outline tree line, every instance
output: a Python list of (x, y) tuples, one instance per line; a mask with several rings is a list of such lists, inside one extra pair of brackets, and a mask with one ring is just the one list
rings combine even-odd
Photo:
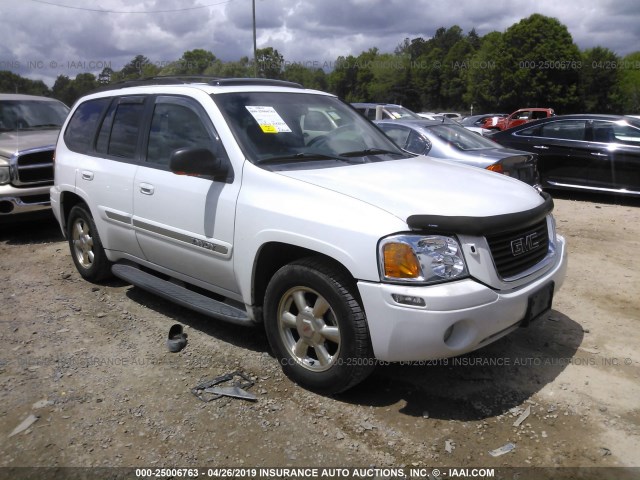
[(474, 29), (466, 33), (457, 25), (439, 28), (431, 38), (407, 38), (396, 47), (393, 53), (381, 53), (375, 46), (355, 56), (341, 56), (331, 63), (287, 61), (275, 48), (269, 47), (257, 50), (257, 63), (247, 57), (226, 63), (209, 51), (200, 48), (184, 52), (181, 58), (166, 65), (157, 65), (143, 55), (137, 55), (118, 72), (106, 67), (97, 77), (91, 73), (80, 73), (73, 79), (60, 74), (50, 90), (43, 82), (26, 79), (10, 72), (0, 72), (0, 91), (28, 93), (54, 97), (70, 105), (78, 98), (91, 90), (114, 82), (166, 75), (208, 75), (222, 77), (260, 77), (294, 81), (307, 87), (332, 92), (349, 102), (364, 101), (399, 103), (415, 111), (510, 112), (523, 107), (552, 107), (560, 114), (581, 112), (598, 113), (640, 113), (640, 50), (622, 57), (605, 47), (598, 46), (581, 51), (574, 42), (566, 26), (554, 18), (535, 14), (518, 22), (502, 32), (492, 32), (480, 37)]

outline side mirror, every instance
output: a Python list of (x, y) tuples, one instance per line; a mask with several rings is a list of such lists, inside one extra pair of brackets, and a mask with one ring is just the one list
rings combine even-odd
[(169, 163), (169, 167), (172, 172), (179, 175), (183, 175), (209, 177), (226, 177), (228, 173), (227, 167), (218, 156), (217, 158), (212, 151), (206, 148), (192, 148), (191, 147), (178, 149), (172, 152)]

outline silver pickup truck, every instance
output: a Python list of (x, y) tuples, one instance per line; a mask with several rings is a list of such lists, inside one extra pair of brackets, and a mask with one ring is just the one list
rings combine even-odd
[(53, 153), (59, 131), (70, 109), (60, 101), (45, 97), (16, 94), (0, 94), (0, 217), (50, 208), (49, 188), (53, 183)]

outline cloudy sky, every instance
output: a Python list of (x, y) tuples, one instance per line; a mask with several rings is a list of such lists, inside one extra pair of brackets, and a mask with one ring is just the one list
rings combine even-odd
[[(87, 71), (99, 73), (105, 65), (118, 70), (140, 53), (161, 66), (180, 58), (184, 51), (200, 48), (212, 51), (219, 58), (226, 61), (252, 55), (252, 0), (60, 0), (0, 0), (0, 16), (3, 28), (0, 49), (0, 70), (10, 70), (32, 79), (41, 79), (51, 86), (57, 75), (62, 74), (72, 77)], [(390, 53), (404, 38), (431, 37), (437, 28), (458, 25), (466, 32), (473, 28), (482, 35), (494, 30), (502, 31), (533, 12), (555, 17), (565, 24), (581, 49), (601, 45), (623, 55), (640, 49), (640, 2), (636, 0), (535, 0), (263, 0), (255, 0), (258, 48), (273, 46), (289, 61), (298, 61), (310, 65), (331, 63), (340, 55), (357, 54), (372, 47)]]

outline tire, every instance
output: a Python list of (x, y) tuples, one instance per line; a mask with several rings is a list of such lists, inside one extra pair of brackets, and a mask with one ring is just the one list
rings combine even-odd
[(279, 269), (272, 278), (266, 290), (264, 306), (265, 329), (270, 345), (284, 372), (290, 379), (306, 388), (325, 394), (333, 394), (347, 390), (363, 380), (372, 372), (375, 366), (365, 313), (356, 295), (353, 279), (339, 268), (327, 264), (327, 260), (316, 258), (306, 258), (287, 265)]
[(107, 258), (98, 233), (94, 220), (85, 205), (76, 205), (71, 209), (67, 223), (67, 234), (71, 255), (78, 271), (83, 278), (92, 282), (96, 282), (107, 278), (111, 276), (111, 263)]

